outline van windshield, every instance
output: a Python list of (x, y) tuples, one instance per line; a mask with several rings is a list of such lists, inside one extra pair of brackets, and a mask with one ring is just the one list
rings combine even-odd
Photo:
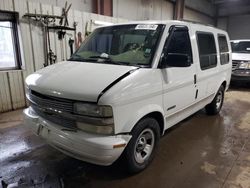
[(150, 67), (159, 40), (165, 25), (159, 24), (158, 25), (152, 24), (133, 24), (131, 25), (124, 25), (104, 27), (96, 29), (83, 43), (77, 51), (71, 56), (70, 61), (78, 61), (100, 63), (114, 64), (134, 66)]
[(243, 41), (241, 42), (231, 42), (232, 50), (232, 52), (239, 53), (250, 53), (250, 41)]

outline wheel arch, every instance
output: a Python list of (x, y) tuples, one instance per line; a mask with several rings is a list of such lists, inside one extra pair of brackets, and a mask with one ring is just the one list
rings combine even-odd
[(224, 88), (226, 91), (227, 84), (226, 80), (224, 80), (221, 84)]
[(153, 112), (149, 112), (140, 118), (135, 124), (135, 125), (132, 130), (133, 130), (138, 122), (145, 118), (149, 117), (153, 118), (158, 122), (160, 130), (160, 134), (162, 135), (164, 134), (165, 126), (164, 116), (163, 116), (162, 112), (158, 111), (151, 111)]

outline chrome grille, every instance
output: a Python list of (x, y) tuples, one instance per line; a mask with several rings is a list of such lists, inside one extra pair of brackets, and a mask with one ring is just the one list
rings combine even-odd
[(41, 94), (32, 90), (31, 91), (29, 95), (29, 98), (30, 102), (42, 108), (50, 109), (52, 108), (58, 110), (56, 111), (68, 112), (73, 113), (73, 101), (65, 99), (49, 96)]
[(47, 113), (43, 111), (38, 107), (34, 105), (31, 105), (33, 110), (37, 113), (37, 115), (51, 122), (66, 128), (72, 129), (76, 129), (77, 128), (76, 125), (75, 121), (73, 120), (62, 117), (57, 114), (55, 114)]
[[(75, 129), (76, 129), (76, 124), (74, 120), (61, 116), (60, 113), (54, 113), (57, 112), (62, 112), (70, 114), (73, 113), (73, 101), (66, 99), (59, 98), (51, 96), (44, 95), (35, 91), (31, 90), (29, 93), (28, 98), (34, 111), (41, 117), (51, 122), (66, 128)], [(51, 112), (53, 113), (48, 113), (47, 111)]]
[(235, 70), (238, 66), (240, 62), (241, 61), (232, 61), (232, 70)]

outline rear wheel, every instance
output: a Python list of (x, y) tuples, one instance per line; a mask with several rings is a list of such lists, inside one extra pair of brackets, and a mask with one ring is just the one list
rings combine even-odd
[(160, 137), (160, 130), (158, 122), (154, 119), (149, 117), (145, 118), (138, 122), (134, 129), (132, 131), (132, 137), (123, 154), (124, 156), (125, 161), (127, 165), (127, 168), (130, 173), (136, 173), (141, 171), (147, 167), (152, 160)]
[(212, 102), (205, 107), (206, 111), (207, 114), (210, 115), (215, 115), (219, 113), (223, 104), (224, 100), (224, 90), (225, 90), (223, 86), (220, 86), (220, 87), (215, 97)]

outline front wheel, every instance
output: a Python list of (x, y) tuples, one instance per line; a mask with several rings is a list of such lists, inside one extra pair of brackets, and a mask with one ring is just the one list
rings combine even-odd
[(219, 113), (223, 104), (224, 100), (224, 90), (225, 90), (223, 86), (220, 86), (220, 87), (212, 102), (205, 107), (206, 111), (207, 114), (210, 115), (215, 115)]
[(130, 173), (136, 173), (141, 171), (147, 167), (152, 160), (160, 137), (160, 130), (158, 122), (154, 119), (149, 117), (145, 118), (138, 122), (134, 129), (132, 131), (132, 137), (123, 154), (124, 156), (125, 161), (127, 165), (127, 168)]

